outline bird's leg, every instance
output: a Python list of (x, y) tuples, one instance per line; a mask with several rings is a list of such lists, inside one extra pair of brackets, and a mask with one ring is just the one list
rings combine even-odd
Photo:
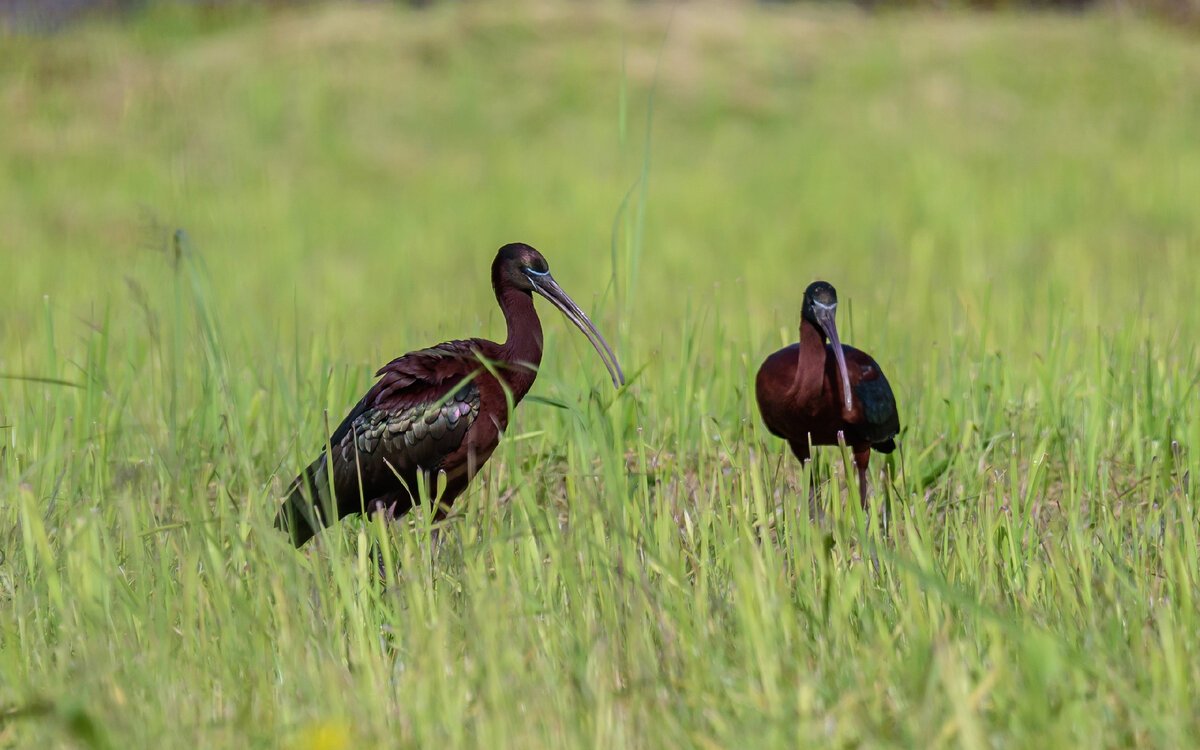
[[(855, 448), (854, 459), (858, 474), (860, 486), (860, 497), (864, 514), (869, 518), (870, 507), (867, 498), (868, 472), (868, 466), (870, 454), (870, 446)], [(887, 499), (886, 494), (880, 498), (879, 509), (879, 517), (882, 530), (886, 534), (889, 520)]]
[(434, 560), (439, 557), (441, 548), (443, 541), (443, 530), (444, 522), (448, 514), (448, 507), (439, 503), (438, 508), (432, 520), (429, 530), (428, 542), (431, 556)]
[(818, 481), (815, 472), (815, 466), (811, 459), (805, 462), (809, 466), (810, 475), (809, 498), (809, 517), (819, 525), (824, 525), (826, 518), (826, 513), (823, 507), (818, 501), (817, 497)]
[[(854, 460), (857, 470), (860, 488), (860, 497), (864, 515), (864, 534), (870, 526), (870, 509), (867, 497), (868, 466), (870, 454), (870, 445), (854, 447)], [(876, 552), (874, 543), (868, 543), (867, 549), (872, 566), (876, 575), (881, 575), (882, 568)], [(879, 510), (882, 530), (885, 536), (887, 532), (887, 517), (886, 504), (881, 504)]]
[(429, 527), (429, 549), (433, 560), (439, 556), (443, 540), (443, 528), (451, 510), (451, 504), (464, 487), (466, 482), (454, 482), (452, 487), (451, 479), (445, 471), (440, 471), (435, 474), (431, 472), (426, 474), (426, 484), (431, 494), (430, 501), (433, 505), (434, 510)]
[(811, 461), (811, 452), (807, 437), (802, 440), (789, 440), (789, 445), (793, 453), (800, 462), (802, 469), (808, 468), (809, 478), (809, 518), (819, 521), (823, 520), (824, 514), (817, 505), (816, 501), (817, 479), (814, 466)]
[[(368, 516), (372, 519), (377, 515), (381, 514), (386, 524), (390, 526), (396, 519), (400, 515), (408, 510), (399, 510), (399, 501), (407, 496), (387, 495), (374, 500), (368, 510)], [(374, 541), (369, 556), (375, 563), (381, 580), (386, 582), (387, 574), (383, 555), (378, 541)]]
[(870, 447), (869, 446), (858, 447), (854, 449), (854, 461), (858, 474), (861, 504), (865, 513), (869, 513), (869, 504), (867, 498), (868, 466), (870, 455)]
[[(847, 494), (852, 488), (849, 477), (850, 475), (850, 460), (847, 453), (847, 445), (844, 431), (838, 430), (836, 434), (837, 445), (839, 446), (839, 452), (843, 462), (844, 475), (846, 476), (847, 488)], [(865, 494), (861, 494), (861, 499), (865, 509), (866, 506)], [(857, 459), (857, 453), (854, 458)], [(860, 481), (860, 487), (862, 486)]]
[[(810, 460), (810, 450), (806, 440), (789, 440), (789, 445), (793, 453), (800, 463), (802, 468), (809, 466), (811, 469)], [(815, 494), (816, 482), (815, 474), (810, 469), (810, 500), (812, 494)]]

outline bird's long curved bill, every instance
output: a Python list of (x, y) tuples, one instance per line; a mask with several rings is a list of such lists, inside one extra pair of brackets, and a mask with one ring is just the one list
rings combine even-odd
[(850, 410), (852, 406), (851, 388), (843, 350), (836, 327), (835, 319), (836, 303), (828, 306), (817, 304), (815, 308), (816, 317), (829, 338), (832, 346), (840, 376), (845, 409)]
[(580, 329), (599, 354), (610, 374), (615, 386), (620, 387), (625, 381), (623, 373), (615, 356), (608, 344), (585, 314), (561, 288), (549, 273), (528, 275), (536, 291), (548, 300)]

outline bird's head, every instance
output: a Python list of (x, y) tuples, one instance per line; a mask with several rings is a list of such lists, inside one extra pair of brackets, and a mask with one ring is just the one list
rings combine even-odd
[(837, 304), (837, 294), (835, 288), (826, 281), (815, 281), (808, 286), (805, 291), (802, 306), (802, 312), (803, 318), (813, 324), (824, 336), (829, 337), (828, 327), (832, 328), (836, 326), (833, 322)]
[(499, 292), (502, 287), (507, 287), (531, 294), (535, 289), (532, 278), (549, 273), (548, 263), (539, 251), (524, 243), (511, 243), (501, 247), (493, 264), (493, 285)]
[(845, 409), (849, 410), (852, 406), (850, 384), (844, 354), (837, 331), (835, 319), (837, 304), (837, 293), (832, 285), (824, 281), (816, 281), (809, 285), (805, 291), (802, 307), (803, 318), (816, 327), (823, 339), (828, 338), (832, 346), (841, 379)]
[(511, 243), (500, 248), (492, 267), (492, 282), (498, 298), (503, 301), (503, 292), (510, 288), (529, 295), (535, 292), (549, 301), (580, 329), (597, 351), (609, 372), (616, 387), (625, 383), (623, 373), (610, 347), (586, 315), (562, 289), (550, 274), (547, 261), (537, 250), (523, 243)]

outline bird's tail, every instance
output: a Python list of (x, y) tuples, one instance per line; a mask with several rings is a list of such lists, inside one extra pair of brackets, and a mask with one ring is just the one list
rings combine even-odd
[(878, 452), (886, 454), (891, 453), (895, 450), (896, 446), (894, 439), (890, 438), (884, 442), (873, 444), (871, 447)]
[(329, 505), (324, 501), (328, 494), (326, 471), (326, 456), (322, 455), (293, 480), (287, 497), (274, 519), (274, 527), (288, 532), (294, 545), (299, 548), (315, 535), (319, 529), (325, 527), (321, 510)]

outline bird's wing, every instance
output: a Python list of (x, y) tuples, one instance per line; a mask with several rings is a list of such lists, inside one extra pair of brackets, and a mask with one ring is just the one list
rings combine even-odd
[(853, 388), (854, 394), (862, 404), (869, 434), (868, 438), (873, 442), (882, 442), (894, 436), (899, 430), (898, 414), (895, 399), (889, 383), (878, 366), (871, 364), (862, 366), (862, 378)]
[(409, 475), (419, 469), (436, 472), (442, 458), (459, 447), (480, 410), (480, 390), (474, 379), (483, 368), (476, 356), (480, 342), (469, 340), (448, 342), (407, 354), (385, 365), (376, 373), (380, 379), (355, 406), (330, 437), (335, 484), (341, 497), (343, 485), (356, 487), (356, 478), (361, 476), (364, 496), (370, 498), (373, 486), (381, 482), (391, 484), (396, 474)]
[[(276, 527), (289, 529), (297, 548), (314, 535), (327, 522), (320, 519), (329, 506), (328, 490), (331, 479), (336, 499), (334, 511), (338, 519), (363, 509), (362, 504), (398, 490), (401, 484), (397, 477), (411, 483), (420, 469), (432, 472), (440, 469), (442, 460), (461, 446), (480, 409), (480, 389), (473, 379), (482, 366), (475, 353), (488, 351), (486, 341), (470, 340), (448, 342), (395, 359), (376, 372), (380, 379), (353, 408), (329, 438), (330, 453), (324, 452), (292, 481), (288, 496), (276, 517)], [(408, 485), (405, 489), (414, 494), (417, 488)]]

